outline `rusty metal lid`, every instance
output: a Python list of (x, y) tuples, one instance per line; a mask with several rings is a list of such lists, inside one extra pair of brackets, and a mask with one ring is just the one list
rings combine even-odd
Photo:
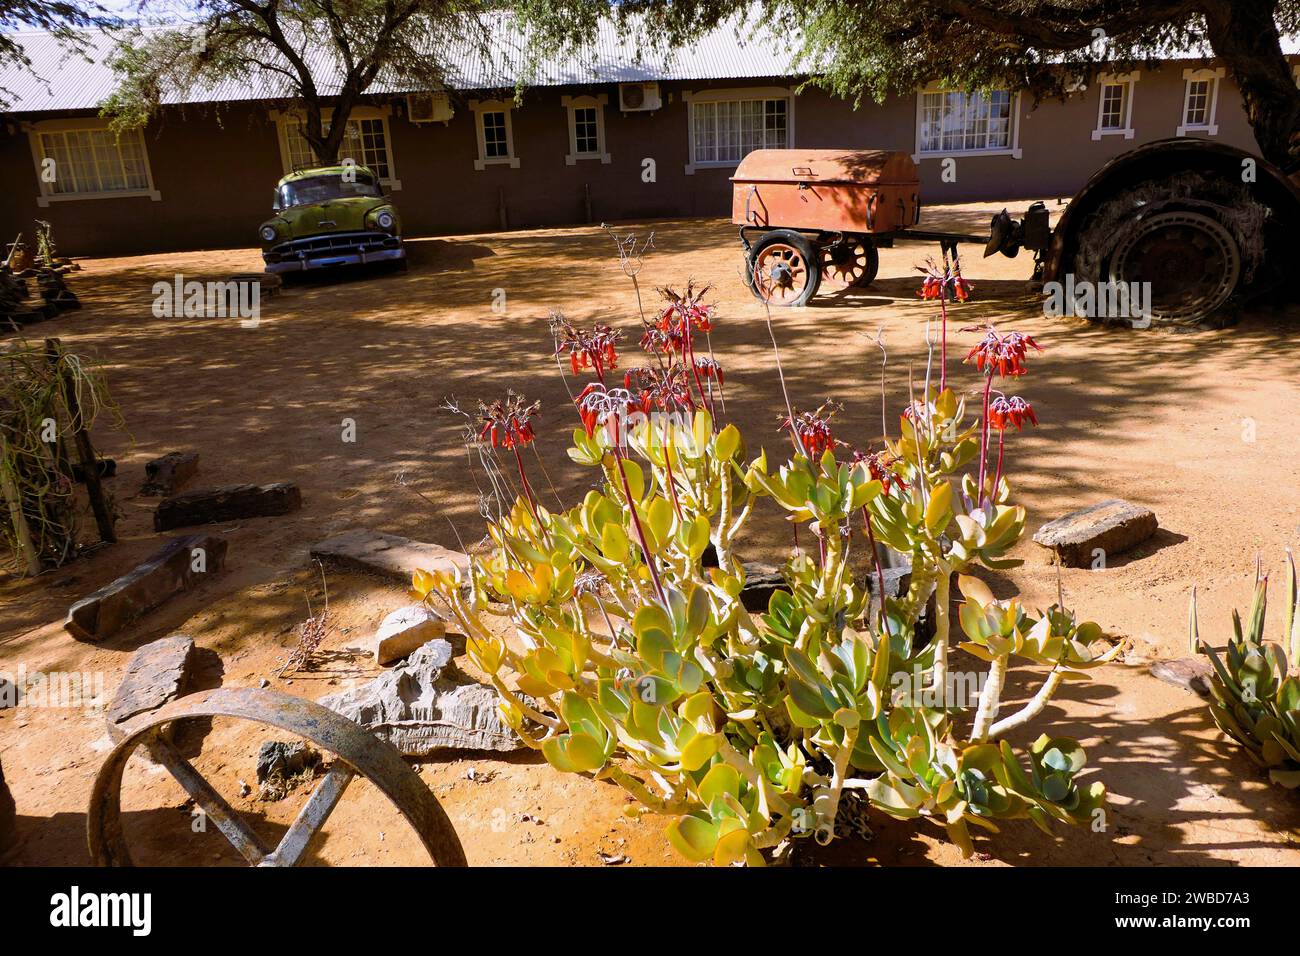
[(811, 182), (873, 185), (918, 182), (917, 166), (908, 154), (902, 151), (825, 149), (762, 149), (752, 151), (742, 160), (731, 178), (733, 182)]

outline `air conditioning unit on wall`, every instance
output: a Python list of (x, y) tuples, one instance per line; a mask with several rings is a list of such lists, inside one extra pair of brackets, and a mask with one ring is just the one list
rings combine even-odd
[(439, 92), (407, 95), (407, 114), (410, 121), (417, 124), (437, 122), (448, 123), (454, 115), (448, 92)]
[(652, 111), (661, 108), (662, 104), (658, 82), (647, 82), (643, 83), (619, 83), (619, 109), (623, 112)]

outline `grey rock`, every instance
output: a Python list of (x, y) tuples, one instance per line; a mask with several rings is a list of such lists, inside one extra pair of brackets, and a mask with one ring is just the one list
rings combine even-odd
[(385, 665), (405, 657), (429, 641), (443, 637), (446, 631), (445, 621), (438, 613), (422, 604), (412, 604), (394, 611), (385, 617), (371, 641), (374, 657), (377, 663)]
[(196, 658), (195, 642), (191, 637), (177, 634), (154, 641), (136, 650), (128, 661), (123, 679), (108, 708), (107, 715), (109, 734), (116, 740), (123, 736), (118, 725), (139, 714), (151, 712), (184, 695), (188, 690)]
[(172, 539), (146, 561), (130, 572), (72, 605), (64, 622), (64, 628), (78, 640), (98, 642), (116, 633), (133, 620), (155, 608), (177, 594), (190, 589), (223, 568), (227, 549), (227, 541), (214, 535), (197, 534)]
[(777, 590), (790, 590), (777, 566), (760, 563), (744, 563), (743, 567), (745, 572), (745, 584), (741, 591), (740, 598), (743, 607), (752, 612), (766, 612), (772, 595)]
[(1154, 662), (1148, 670), (1153, 677), (1203, 697), (1210, 697), (1210, 677), (1213, 667), (1205, 657), (1192, 657)]
[(1080, 510), (1045, 524), (1034, 536), (1034, 542), (1053, 551), (1054, 562), (1071, 567), (1090, 567), (1099, 551), (1104, 558), (1125, 551), (1152, 536), (1159, 527), (1154, 511), (1120, 499), (1110, 499)]
[(301, 783), (312, 778), (322, 769), (323, 759), (319, 751), (302, 741), (266, 741), (260, 747), (257, 759), (256, 772), (261, 799), (271, 801), (282, 799)]
[(316, 544), (311, 550), (311, 557), (349, 568), (378, 574), (409, 584), (416, 569), (429, 571), (458, 569), (467, 571), (469, 562), (467, 556), (439, 545), (415, 541), (403, 537), (362, 529), (355, 529)]
[(365, 684), (343, 693), (322, 698), (319, 703), (370, 730), (408, 756), (425, 757), (447, 750), (515, 751), (524, 744), (501, 717), (494, 688), (472, 681), (451, 667), (452, 647), (448, 641), (437, 639), (420, 646), (403, 664)]

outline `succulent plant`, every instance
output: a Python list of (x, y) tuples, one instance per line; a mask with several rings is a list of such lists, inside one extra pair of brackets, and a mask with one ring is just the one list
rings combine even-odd
[[(1245, 626), (1237, 612), (1233, 610), (1233, 634), (1221, 656), (1199, 636), (1195, 591), (1192, 598), (1189, 619), (1189, 642), (1193, 651), (1207, 655), (1212, 665), (1210, 680), (1212, 718), (1224, 733), (1241, 744), (1258, 765), (1268, 770), (1270, 781), (1291, 790), (1300, 787), (1300, 680), (1289, 672), (1288, 658), (1281, 645), (1264, 641), (1268, 580), (1261, 576), (1256, 583), (1253, 601)], [(1282, 642), (1290, 644), (1292, 661), (1300, 651), (1300, 618), (1297, 614), (1297, 582), (1294, 561), (1288, 553)]]
[[(839, 462), (830, 448), (814, 461), (797, 453), (773, 470), (765, 452), (746, 462), (743, 438), (734, 425), (718, 429), (706, 409), (665, 425), (574, 431), (570, 457), (605, 474), (577, 507), (555, 513), (521, 498), (489, 528), (493, 553), (472, 563), (469, 574), (417, 572), (413, 586), (420, 596), (441, 595), (468, 636), (469, 654), (495, 685), (510, 724), (557, 769), (615, 781), (637, 797), (637, 811), (667, 814), (666, 839), (688, 860), (762, 863), (764, 852), (791, 838), (829, 842), (844, 789), (861, 789), (876, 808), (897, 818), (935, 818), (966, 853), (974, 852), (968, 825), (995, 831), (998, 818), (1087, 823), (1104, 804), (1104, 786), (1078, 782), (1085, 756), (1075, 741), (1041, 738), (1021, 757), (1000, 736), (1033, 718), (1060, 682), (1102, 662), (1087, 646), (1100, 632), (1057, 607), (1038, 618), (1015, 602), (998, 602), (976, 578), (961, 576), (963, 646), (1000, 676), (1013, 656), (1053, 668), (1041, 692), (1021, 712), (995, 723), (1002, 680), (985, 682), (972, 725), (968, 706), (942, 698), (928, 707), (892, 693), (894, 675), (915, 672), (942, 689), (948, 658), (948, 587), (952, 573), (977, 563), (1000, 568), (1024, 526), (1024, 510), (1008, 505), (1005, 479), (975, 507), (971, 482), (959, 491), (956, 475), (977, 452), (957, 397), (945, 390), (907, 420), (884, 473), (874, 462)], [(740, 599), (747, 577), (732, 548), (756, 503), (768, 498), (815, 535), (816, 552), (796, 552), (781, 570), (787, 587), (773, 592), (765, 613), (750, 613)], [(865, 520), (881, 542), (913, 557), (910, 591), (886, 602), (883, 618), (870, 612), (868, 587), (850, 571), (850, 552), (867, 543), (849, 529)], [(928, 645), (915, 639), (915, 625), (931, 589), (938, 589), (938, 634)], [(492, 615), (505, 616), (507, 629), (487, 626)], [(720, 566), (703, 566), (711, 545)]]

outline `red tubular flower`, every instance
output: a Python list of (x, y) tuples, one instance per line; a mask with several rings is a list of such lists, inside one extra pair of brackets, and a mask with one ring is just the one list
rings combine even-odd
[(1013, 425), (1019, 431), (1026, 420), (1036, 426), (1038, 422), (1031, 404), (1019, 396), (1001, 396), (991, 401), (989, 407), (989, 426), (1003, 432), (1008, 424)]
[(713, 358), (697, 358), (694, 363), (697, 374), (704, 379), (709, 379), (715, 381), (719, 384), (724, 384), (724, 374), (721, 366)]
[(508, 449), (525, 446), (531, 443), (535, 437), (530, 418), (540, 413), (540, 400), (526, 405), (522, 396), (509, 392), (505, 400), (496, 400), (490, 405), (479, 403), (483, 424), (478, 434), (479, 441), (488, 440), (493, 447), (502, 447)]
[(602, 376), (605, 370), (617, 368), (617, 351), (615, 345), (621, 333), (606, 325), (596, 325), (590, 331), (578, 328), (560, 319), (552, 321), (552, 332), (556, 341), (555, 355), (569, 354), (571, 371), (576, 375), (582, 369), (593, 368)]
[(792, 422), (789, 416), (781, 420), (780, 429), (789, 429), (796, 436), (804, 452), (810, 461), (817, 461), (828, 450), (832, 450), (838, 446), (847, 447), (846, 443), (835, 438), (831, 429), (830, 420), (841, 407), (832, 402), (826, 402), (815, 411), (796, 414)]
[(981, 339), (969, 352), (966, 361), (974, 360), (979, 371), (991, 373), (995, 371), (1006, 378), (1025, 374), (1024, 362), (1031, 347), (1040, 352), (1042, 348), (1029, 336), (1019, 332), (1010, 332), (1003, 335), (998, 333), (996, 329), (988, 326)]
[(892, 467), (899, 459), (886, 451), (866, 452), (855, 450), (853, 457), (854, 463), (865, 463), (871, 478), (881, 482), (884, 492), (887, 496), (893, 486), (905, 487), (905, 483), (902, 478), (893, 472)]

